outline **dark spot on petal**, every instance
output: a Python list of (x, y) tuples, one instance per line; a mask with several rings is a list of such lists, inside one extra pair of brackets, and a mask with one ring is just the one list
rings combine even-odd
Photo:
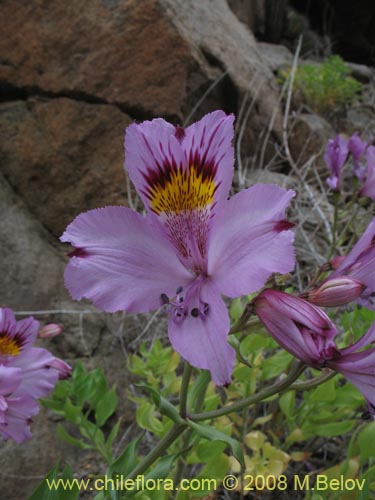
[(181, 142), (185, 136), (185, 132), (184, 128), (180, 126), (176, 126), (175, 131), (175, 136), (179, 142)]
[(167, 295), (164, 293), (162, 293), (160, 297), (163, 304), (167, 304), (169, 303), (169, 299)]
[(88, 256), (89, 255), (87, 251), (83, 248), (77, 248), (67, 254), (69, 258), (70, 257), (76, 257), (83, 258)]
[(178, 294), (182, 293), (183, 289), (182, 285), (181, 287), (180, 285), (176, 290), (176, 294)]
[(297, 225), (294, 223), (290, 222), (286, 220), (281, 220), (276, 223), (274, 229), (279, 232), (283, 231), (288, 230), (295, 227)]
[(197, 308), (193, 308), (191, 311), (191, 316), (196, 317), (200, 316), (199, 315), (199, 310)]

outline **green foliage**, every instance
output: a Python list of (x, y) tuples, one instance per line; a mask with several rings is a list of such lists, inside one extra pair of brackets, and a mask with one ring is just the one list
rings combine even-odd
[(70, 488), (57, 487), (56, 489), (50, 486), (54, 484), (57, 486), (57, 481), (60, 479), (64, 481), (73, 481), (73, 475), (70, 467), (66, 466), (61, 473), (58, 472), (59, 468), (59, 464), (57, 464), (42, 480), (29, 498), (29, 500), (77, 500), (79, 496), (79, 491), (78, 486), (73, 484)]
[[(319, 437), (328, 440), (337, 436), (349, 443), (347, 458), (321, 472), (330, 477), (367, 478), (370, 492), (375, 478), (375, 424), (360, 423), (359, 416), (365, 408), (363, 397), (356, 388), (341, 377), (337, 376), (312, 389), (303, 392), (292, 389), (228, 417), (222, 416), (204, 423), (190, 421), (189, 426), (178, 440), (170, 445), (166, 454), (158, 458), (145, 473), (145, 478), (176, 480), (189, 477), (189, 471), (194, 468), (194, 478), (215, 479), (218, 486), (226, 473), (257, 475), (270, 478), (288, 474), (288, 468), (296, 461), (308, 461), (314, 452), (313, 439)], [(112, 446), (119, 429), (119, 420), (109, 429), (108, 420), (116, 408), (115, 387), (109, 388), (101, 370), (86, 371), (79, 363), (75, 369), (72, 379), (59, 383), (51, 399), (44, 401), (46, 405), (76, 427), (79, 433), (75, 436), (60, 424), (58, 428), (59, 436), (77, 447), (95, 449), (108, 461), (107, 477), (128, 476), (142, 460), (142, 438), (146, 432), (149, 440), (162, 438), (180, 418), (176, 404), (181, 384), (180, 357), (168, 346), (157, 339), (150, 348), (143, 344), (139, 352), (128, 358), (128, 370), (142, 380), (128, 396), (136, 405), (135, 420), (144, 433), (131, 441), (117, 457), (113, 457)], [(235, 334), (230, 341), (237, 351), (237, 360), (234, 370), (233, 382), (223, 393), (213, 385), (207, 371), (193, 371), (188, 393), (187, 414), (212, 411), (252, 395), (286, 372), (293, 358), (280, 348), (258, 323), (250, 332)], [(342, 315), (344, 337), (363, 334), (374, 319), (374, 313), (361, 307)], [(167, 491), (128, 491), (125, 498), (132, 497), (138, 500), (167, 500)], [(182, 500), (203, 497), (212, 492), (207, 485), (199, 491), (179, 492), (176, 498)], [(237, 300), (231, 310), (232, 320), (237, 322), (247, 301)], [(122, 500), (122, 492), (110, 491), (97, 494), (97, 500)], [(319, 371), (311, 370), (304, 373), (306, 379), (320, 375)], [(352, 340), (344, 338), (345, 345)]]
[(57, 414), (61, 416), (68, 422), (76, 426), (79, 433), (78, 437), (75, 436), (62, 425), (58, 423), (57, 430), (59, 437), (69, 443), (82, 449), (96, 449), (108, 463), (112, 461), (112, 446), (117, 436), (120, 424), (120, 419), (111, 427), (109, 433), (103, 429), (108, 420), (116, 410), (117, 402), (115, 386), (109, 388), (103, 373), (99, 368), (88, 372), (80, 362), (76, 364), (71, 379), (61, 381), (57, 384), (51, 397), (42, 401), (43, 405), (51, 409)]
[[(315, 111), (324, 114), (330, 111), (334, 111), (352, 103), (360, 94), (362, 90), (362, 84), (353, 78), (349, 76), (349, 69), (341, 57), (335, 55), (328, 58), (323, 64), (304, 64), (299, 66), (295, 74), (294, 83), (294, 91), (302, 97), (303, 101)], [(290, 77), (290, 72), (283, 71), (280, 76), (282, 82)]]

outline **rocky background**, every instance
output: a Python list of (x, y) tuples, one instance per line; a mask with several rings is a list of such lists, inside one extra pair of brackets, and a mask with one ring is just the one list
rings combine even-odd
[[(368, 86), (368, 102), (348, 111), (339, 124), (347, 133), (370, 129), (374, 124), (372, 65), (375, 59), (375, 6), (373, 1), (319, 0), (199, 0), (84, 0), (61, 2), (57, 0), (3, 0), (0, 4), (2, 31), (0, 43), (0, 233), (2, 286), (0, 293), (0, 304), (13, 308), (22, 315), (30, 311), (42, 322), (62, 322), (65, 335), (44, 343), (58, 355), (71, 362), (81, 358), (89, 366), (102, 366), (112, 383), (116, 381), (123, 400), (129, 381), (124, 368), (129, 341), (136, 339), (145, 323), (135, 317), (119, 315), (108, 318), (85, 304), (73, 303), (62, 285), (67, 250), (57, 241), (66, 226), (81, 211), (111, 204), (134, 204), (134, 196), (123, 169), (123, 138), (125, 128), (132, 122), (161, 116), (176, 124), (187, 125), (209, 111), (219, 108), (237, 115), (237, 184), (242, 186), (259, 179), (291, 185), (290, 168), (283, 157), (283, 109), (275, 74), (279, 68), (291, 64), (298, 37), (303, 32), (302, 56), (319, 59), (334, 51), (353, 62), (352, 72)], [(33, 439), (21, 447), (5, 442), (0, 449), (0, 476), (2, 497), (24, 500), (35, 486), (60, 457), (83, 475), (97, 472), (98, 464), (90, 455), (58, 441), (54, 434), (56, 418), (43, 409), (32, 427)], [(303, 109), (293, 117), (289, 144), (293, 155), (303, 165), (315, 154), (317, 168), (322, 164), (320, 152), (337, 124)], [(123, 402), (119, 410), (125, 414), (124, 433), (132, 423), (132, 405)], [(314, 215), (310, 213), (309, 222), (316, 227)]]

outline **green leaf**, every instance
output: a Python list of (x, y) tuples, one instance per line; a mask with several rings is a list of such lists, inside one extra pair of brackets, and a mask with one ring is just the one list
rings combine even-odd
[(63, 426), (63, 425), (59, 423), (56, 428), (56, 433), (59, 438), (68, 443), (82, 449), (91, 449), (94, 447), (93, 446), (81, 440), (70, 435)]
[(119, 456), (115, 460), (110, 466), (108, 473), (111, 478), (114, 473), (119, 474), (125, 477), (135, 468), (138, 462), (137, 456), (136, 452), (140, 442), (145, 434), (143, 433), (128, 444)]
[(264, 360), (262, 364), (262, 374), (261, 376), (262, 380), (267, 380), (276, 377), (286, 369), (292, 360), (292, 356), (287, 352), (282, 349), (272, 356)]
[(283, 394), (282, 394), (280, 398), (279, 399), (279, 404), (280, 408), (283, 413), (287, 418), (288, 419), (294, 419), (295, 413), (295, 391), (289, 391)]
[[(62, 485), (58, 485), (59, 477), (58, 472), (59, 464), (57, 464), (42, 480), (29, 498), (29, 500), (77, 500), (79, 496), (79, 490), (76, 484), (72, 484), (70, 488), (64, 489)], [(70, 467), (66, 466), (61, 474), (61, 480), (66, 481), (73, 481), (73, 476)], [(56, 485), (56, 489), (52, 486), (52, 485)]]
[(211, 441), (222, 441), (230, 447), (235, 458), (238, 460), (242, 467), (245, 467), (244, 456), (239, 442), (222, 432), (215, 429), (215, 428), (202, 424), (191, 421), (189, 421), (189, 426), (193, 428), (200, 436)]
[(97, 403), (95, 411), (95, 417), (97, 424), (101, 427), (114, 412), (117, 406), (117, 401), (115, 389), (114, 385), (111, 390), (107, 392), (101, 400)]
[(312, 401), (317, 402), (331, 402), (335, 400), (336, 394), (335, 381), (336, 380), (332, 379), (320, 385), (315, 389), (311, 392), (310, 396)]
[(324, 437), (328, 437), (341, 435), (346, 433), (350, 431), (353, 427), (356, 421), (352, 420), (345, 421), (319, 424), (320, 423), (308, 423), (302, 426), (302, 430), (304, 434), (309, 434), (316, 435)]
[(367, 459), (375, 458), (375, 421), (369, 424), (359, 433), (358, 440), (360, 451), (361, 461), (363, 462)]
[(210, 460), (215, 458), (223, 452), (225, 448), (225, 444), (221, 441), (212, 442), (202, 441), (197, 446), (195, 450), (198, 458), (202, 462), (207, 462)]
[(136, 420), (139, 426), (143, 428), (159, 434), (163, 432), (164, 428), (160, 420), (154, 415), (155, 409), (155, 405), (148, 402), (144, 400), (136, 410)]
[(78, 424), (80, 423), (83, 417), (81, 409), (81, 407), (77, 406), (72, 403), (70, 399), (65, 400), (64, 409), (64, 413), (66, 420), (73, 423)]
[(110, 452), (112, 448), (113, 442), (116, 438), (118, 434), (122, 419), (121, 417), (120, 417), (112, 428), (105, 444), (106, 447), (109, 452)]

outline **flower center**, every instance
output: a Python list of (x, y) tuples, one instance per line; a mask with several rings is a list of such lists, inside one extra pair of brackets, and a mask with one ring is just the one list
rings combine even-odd
[(162, 305), (166, 305), (174, 322), (178, 324), (182, 323), (186, 317), (190, 316), (194, 318), (198, 318), (205, 320), (210, 311), (209, 304), (201, 299), (200, 294), (202, 280), (198, 277), (195, 281), (184, 290), (183, 287), (178, 287), (176, 291), (176, 297), (170, 298), (164, 293), (161, 294), (161, 299)]
[(188, 169), (176, 168), (167, 168), (154, 177), (153, 182), (149, 184), (149, 188), (148, 195), (150, 202), (151, 209), (158, 215), (163, 214), (177, 214), (194, 210), (202, 210), (213, 202), (217, 185), (214, 180), (214, 170), (202, 168), (193, 164)]
[(21, 344), (17, 338), (18, 337), (11, 338), (5, 333), (0, 333), (0, 355), (7, 355), (16, 356), (20, 353), (22, 345)]

